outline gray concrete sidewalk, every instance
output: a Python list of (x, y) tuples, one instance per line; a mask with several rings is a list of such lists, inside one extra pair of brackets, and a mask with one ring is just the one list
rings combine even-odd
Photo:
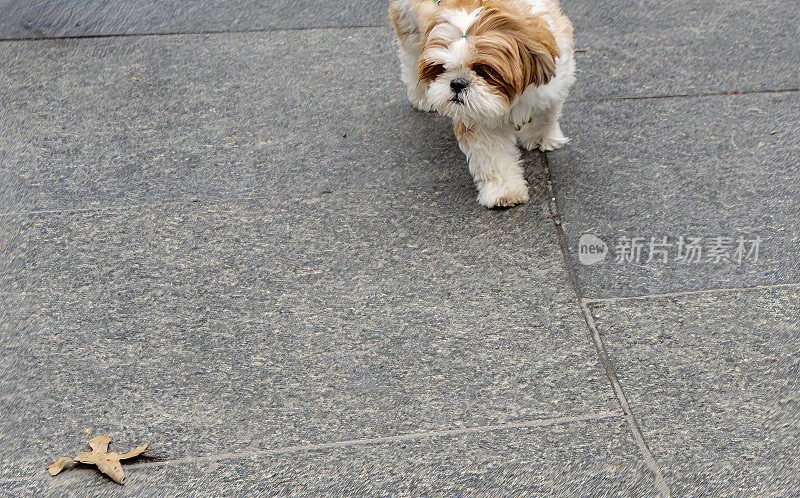
[[(561, 151), (524, 156), (532, 201), (510, 210), (485, 210), (474, 201), (475, 191), (446, 119), (412, 110), (399, 80), (393, 39), (382, 2), (96, 2), (0, 1), (0, 459), (0, 492), (9, 495), (324, 495), (789, 496), (800, 493), (800, 171), (798, 167), (800, 107), (800, 10), (789, 2), (563, 1), (576, 28), (579, 76), (562, 123), (572, 142)], [(117, 451), (147, 440), (160, 448), (126, 467), (126, 485), (119, 486), (88, 468), (71, 469), (52, 479), (43, 468), (58, 457), (83, 452), (87, 432), (110, 435)], [(681, 237), (760, 239), (760, 254), (736, 260), (685, 262), (647, 258), (647, 242), (665, 237), (673, 244)], [(586, 233), (603, 239), (611, 254), (595, 265), (582, 265), (578, 243)], [(644, 240), (643, 258), (616, 258), (626, 238)]]

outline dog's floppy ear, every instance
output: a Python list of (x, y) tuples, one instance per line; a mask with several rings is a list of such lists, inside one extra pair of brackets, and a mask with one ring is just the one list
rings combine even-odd
[(511, 100), (531, 85), (537, 86), (547, 84), (555, 75), (556, 66), (555, 59), (559, 56), (556, 40), (547, 23), (540, 16), (524, 12), (512, 3), (499, 0), (486, 0), (477, 19), (467, 30), (467, 35), (474, 38), (474, 44), (477, 55), (475, 63), (485, 64), (495, 69), (500, 78), (498, 88)]
[(518, 33), (521, 54), (523, 62), (526, 84), (538, 86), (547, 84), (556, 75), (556, 59), (559, 55), (555, 38), (545, 21), (538, 17), (528, 17), (526, 24), (526, 29)]
[(430, 83), (443, 73), (444, 69), (440, 61), (437, 61), (434, 55), (437, 52), (446, 51), (449, 45), (448, 39), (441, 35), (434, 35), (434, 30), (438, 25), (446, 22), (446, 17), (440, 14), (432, 16), (428, 23), (428, 25), (417, 46), (421, 51), (418, 61), (417, 69), (418, 77), (420, 82)]

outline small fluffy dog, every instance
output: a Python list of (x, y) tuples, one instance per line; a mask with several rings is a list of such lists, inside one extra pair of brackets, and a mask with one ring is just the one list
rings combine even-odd
[(398, 38), (402, 81), (406, 84), (410, 101), (417, 108), (424, 111), (434, 110), (453, 119), (455, 135), (468, 160), (469, 168), (479, 192), (478, 201), (486, 207), (512, 206), (529, 200), (528, 187), (523, 174), (517, 142), (529, 150), (551, 151), (562, 146), (569, 140), (562, 134), (558, 120), (569, 89), (576, 78), (571, 23), (561, 11), (558, 0), (390, 0), (389, 16)]

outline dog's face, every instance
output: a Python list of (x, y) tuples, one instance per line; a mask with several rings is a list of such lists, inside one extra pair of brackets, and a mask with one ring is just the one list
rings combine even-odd
[(442, 114), (465, 121), (494, 119), (505, 114), (516, 97), (530, 85), (546, 85), (555, 74), (555, 59), (558, 55), (555, 38), (545, 22), (540, 17), (526, 13), (511, 0), (441, 0), (439, 10), (430, 23), (422, 41), (422, 50), (418, 66), (419, 80), (428, 84), (427, 97), (433, 108)]

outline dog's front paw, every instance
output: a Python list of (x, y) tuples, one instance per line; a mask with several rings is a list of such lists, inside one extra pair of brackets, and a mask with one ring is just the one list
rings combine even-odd
[(479, 190), (478, 201), (480, 204), (488, 208), (501, 207), (509, 207), (524, 203), (529, 200), (528, 186), (524, 179), (520, 178), (503, 182), (501, 181), (484, 183)]
[(552, 133), (547, 136), (542, 138), (539, 145), (539, 150), (545, 152), (555, 150), (562, 147), (569, 142), (569, 138), (563, 135), (560, 129), (557, 129), (557, 133)]
[(538, 149), (545, 152), (554, 150), (563, 146), (569, 142), (568, 138), (564, 136), (559, 126), (551, 126), (543, 128), (534, 128), (530, 125), (522, 130), (519, 135), (519, 141), (521, 146), (530, 151)]

